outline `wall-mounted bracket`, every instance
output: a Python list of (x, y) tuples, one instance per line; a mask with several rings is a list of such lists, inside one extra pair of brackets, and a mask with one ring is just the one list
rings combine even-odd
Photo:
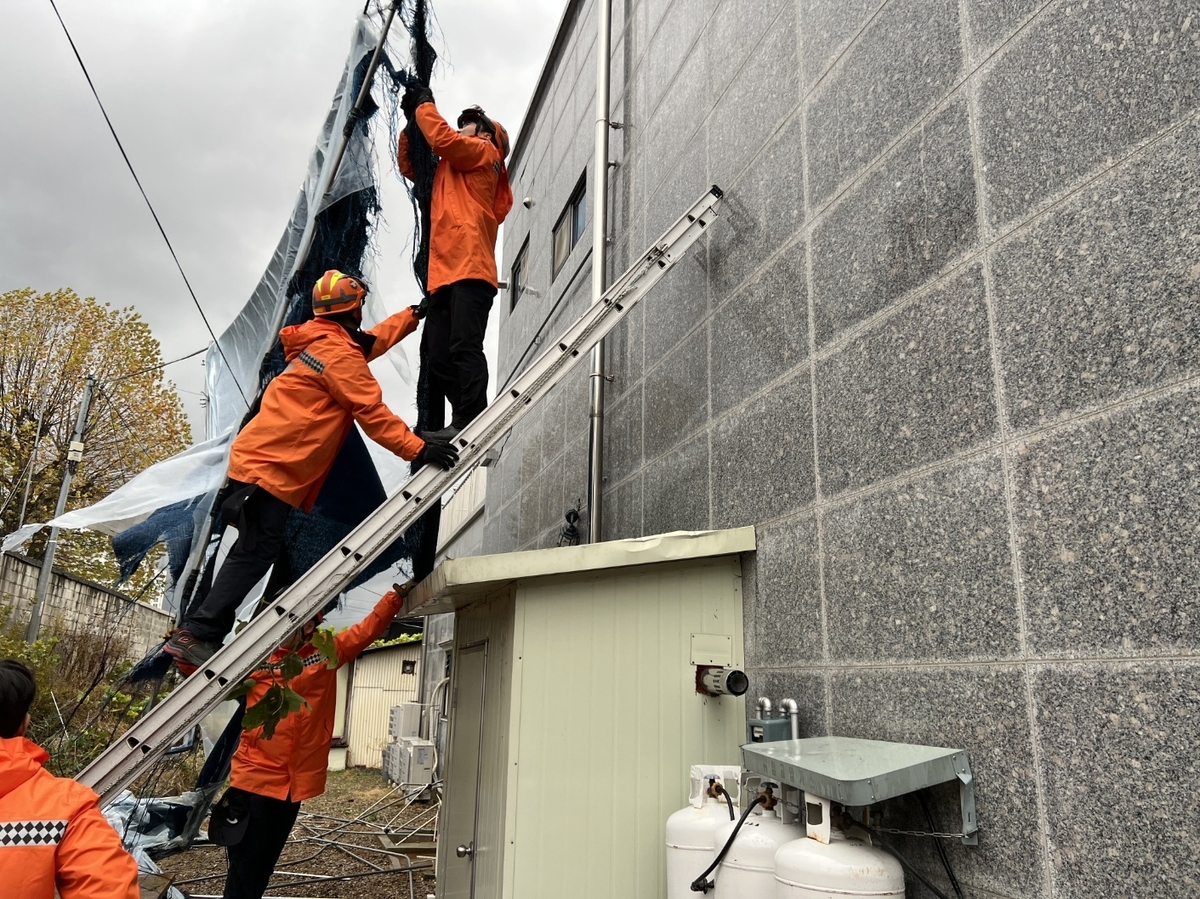
[(978, 834), (973, 777), (965, 750), (841, 737), (817, 737), (766, 743), (749, 743), (742, 747), (743, 769), (822, 797), (826, 797), (846, 806), (861, 807), (938, 784), (959, 781), (962, 819), (961, 841), (966, 845), (978, 845)]

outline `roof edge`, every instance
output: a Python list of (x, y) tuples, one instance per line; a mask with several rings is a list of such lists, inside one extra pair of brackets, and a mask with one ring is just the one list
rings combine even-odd
[[(560, 57), (570, 34), (570, 26), (575, 15), (584, 4), (585, 0), (568, 0), (540, 74), (511, 150), (509, 171), (515, 171), (518, 167), (520, 158), (529, 141), (527, 131), (537, 110), (549, 89), (549, 76), (554, 65)], [(610, 0), (596, 0), (596, 2), (610, 2)]]

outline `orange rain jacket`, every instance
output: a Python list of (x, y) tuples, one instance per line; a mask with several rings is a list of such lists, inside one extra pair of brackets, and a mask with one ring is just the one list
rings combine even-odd
[[(262, 737), (262, 728), (244, 731), (232, 761), (230, 782), (232, 786), (266, 797), (297, 802), (319, 795), (324, 792), (336, 705), (337, 671), (328, 667), (327, 660), (309, 643), (297, 650), (305, 665), (302, 672), (289, 684), (309, 705), (281, 719), (270, 739)], [(403, 598), (389, 590), (361, 622), (334, 636), (339, 665), (351, 661), (383, 634), (403, 605)], [(256, 703), (275, 681), (272, 672), (256, 671), (250, 676), (257, 682), (246, 698), (248, 707)], [(277, 663), (287, 654), (281, 647), (270, 658)]]
[(42, 767), (49, 757), (45, 750), (23, 737), (0, 739), (0, 894), (23, 899), (54, 899), (56, 888), (61, 899), (139, 899), (137, 864), (121, 844), (121, 839), (99, 810), (97, 793), (71, 779), (55, 777)]
[(418, 320), (411, 309), (405, 309), (359, 335), (361, 343), (336, 322), (319, 317), (279, 332), (289, 365), (264, 390), (260, 412), (240, 431), (231, 448), (229, 478), (258, 485), (285, 503), (310, 511), (336, 455), (356, 420), (370, 438), (407, 461), (415, 459), (425, 445), (383, 402), (380, 388), (366, 362), (377, 358), (418, 327)]
[[(494, 287), (498, 284), (495, 257), (496, 231), (511, 209), (513, 198), (502, 156), (491, 140), (462, 136), (445, 121), (432, 103), (425, 103), (415, 109), (416, 120), (431, 149), (440, 159), (435, 172), (431, 206), (431, 220), (427, 291), (431, 294), (442, 286), (466, 279), (485, 280)], [(401, 133), (398, 149), (398, 162), (401, 173), (411, 180), (413, 176), (406, 135)]]

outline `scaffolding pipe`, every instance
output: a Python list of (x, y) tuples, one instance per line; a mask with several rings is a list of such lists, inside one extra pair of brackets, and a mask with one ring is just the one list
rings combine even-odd
[[(593, 184), (592, 303), (598, 302), (606, 289), (608, 213), (609, 102), (611, 37), (611, 0), (602, 0), (597, 6), (598, 26), (597, 59), (596, 114)], [(589, 522), (587, 541), (594, 544), (602, 539), (603, 516), (602, 512), (604, 428), (605, 340), (601, 339), (593, 348), (591, 356), (589, 436), (589, 464), (587, 498)]]

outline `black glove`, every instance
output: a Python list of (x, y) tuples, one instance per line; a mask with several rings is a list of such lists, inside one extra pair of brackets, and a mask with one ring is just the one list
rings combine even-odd
[(451, 469), (458, 461), (458, 452), (450, 443), (444, 442), (426, 441), (425, 445), (418, 455), (413, 461), (419, 465), (433, 464), (445, 470)]
[(434, 103), (433, 92), (426, 86), (418, 84), (407, 86), (400, 102), (400, 106), (406, 117), (411, 120), (414, 116), (416, 108), (425, 103)]
[(417, 319), (421, 320), (426, 317), (429, 311), (429, 297), (424, 297), (419, 305), (410, 306), (411, 311), (412, 311)]

